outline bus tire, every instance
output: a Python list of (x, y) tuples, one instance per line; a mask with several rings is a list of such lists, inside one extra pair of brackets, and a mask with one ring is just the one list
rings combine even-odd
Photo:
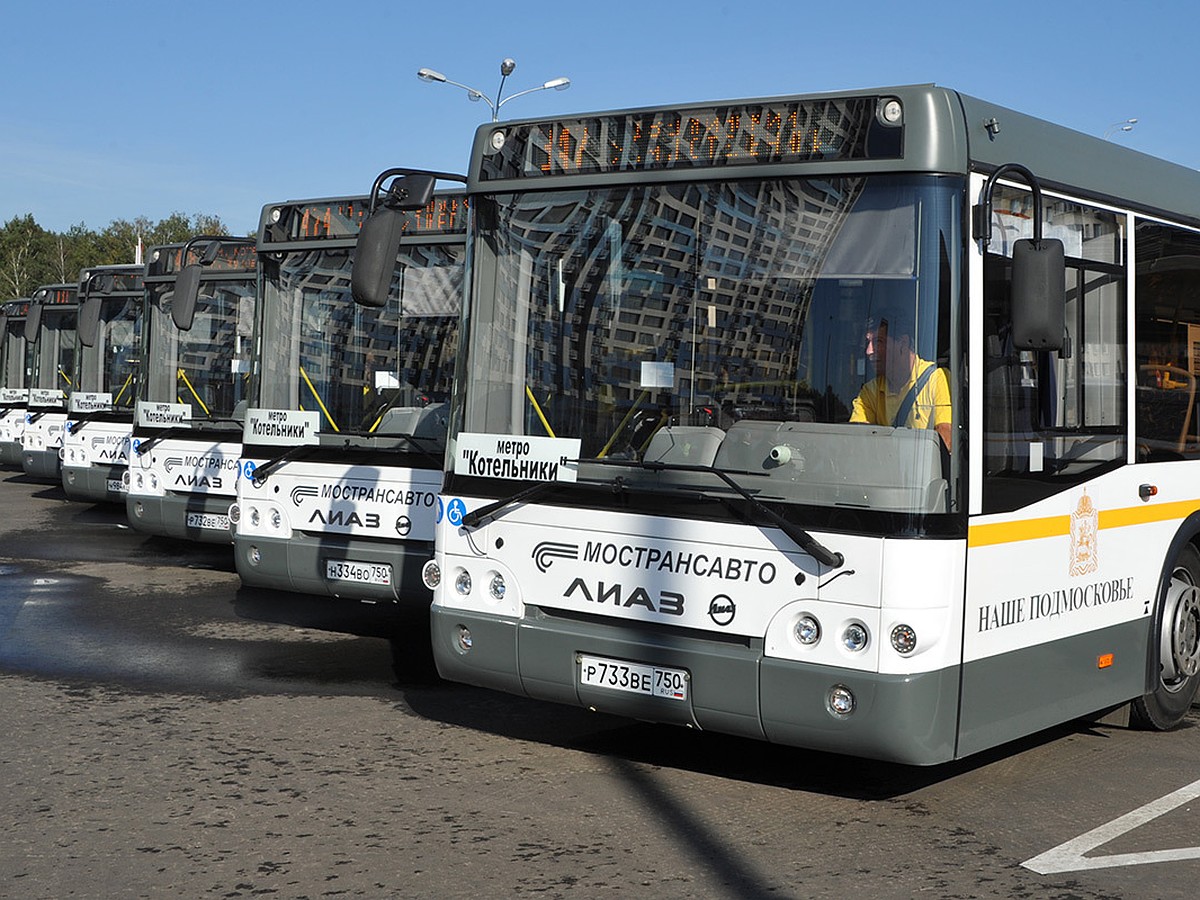
[(1152, 690), (1132, 703), (1131, 720), (1135, 726), (1152, 730), (1168, 730), (1180, 724), (1188, 712), (1200, 686), (1200, 553), (1194, 544), (1186, 543), (1173, 564), (1170, 580), (1155, 620), (1156, 624), (1149, 649), (1151, 669), (1155, 674)]

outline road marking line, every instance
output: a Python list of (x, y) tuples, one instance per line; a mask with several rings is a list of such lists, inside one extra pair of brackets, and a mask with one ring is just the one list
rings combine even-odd
[(1022, 866), (1042, 875), (1200, 858), (1200, 847), (1192, 847), (1092, 857), (1083, 855), (1150, 821), (1200, 797), (1200, 779), (1042, 854), (1024, 862)]

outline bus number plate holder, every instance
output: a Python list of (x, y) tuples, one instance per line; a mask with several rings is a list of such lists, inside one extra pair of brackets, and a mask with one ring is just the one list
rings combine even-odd
[(621, 660), (585, 655), (579, 655), (579, 683), (584, 686), (605, 688), (678, 701), (686, 701), (690, 676), (686, 670), (644, 664)]
[(330, 581), (339, 581), (388, 586), (392, 584), (391, 565), (345, 560), (326, 559), (326, 579)]
[(230, 530), (230, 524), (228, 515), (200, 513), (187, 513), (186, 518), (186, 527), (213, 530)]

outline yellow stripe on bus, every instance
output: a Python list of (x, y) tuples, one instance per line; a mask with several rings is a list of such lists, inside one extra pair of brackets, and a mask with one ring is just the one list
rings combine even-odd
[[(975, 547), (1070, 535), (1070, 515), (1061, 515), (1009, 522), (975, 525), (969, 527), (968, 546)], [(1173, 520), (1181, 520), (1200, 509), (1200, 498), (1168, 503), (1151, 504), (1108, 510), (1101, 510), (1098, 515), (1098, 527), (1103, 529)]]

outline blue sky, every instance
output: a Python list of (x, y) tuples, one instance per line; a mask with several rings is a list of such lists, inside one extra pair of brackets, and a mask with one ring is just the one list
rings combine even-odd
[(8, 0), (0, 36), (0, 223), (30, 212), (43, 227), (61, 231), (79, 223), (99, 230), (115, 219), (162, 218), (174, 212), (218, 215), (235, 234), (253, 231), (264, 203), (366, 192), (378, 171), (396, 164), (464, 172), (473, 131), (491, 114), (456, 87), (420, 82), (414, 72), (428, 66), (494, 97), (504, 56), (518, 61), (505, 95), (566, 75), (573, 86), (519, 97), (503, 109), (505, 118), (830, 90), (934, 82), (1096, 135), (1132, 116), (1140, 121), (1112, 138), (1130, 147), (1200, 169), (1200, 128), (1197, 124), (1195, 41), (1200, 32), (1200, 5), (1191, 0), (1171, 2), (1107, 0), (998, 4), (912, 0), (905, 2), (714, 0), (683, 2), (413, 2), (409, 0), (251, 0), (198, 3), (74, 0)]

